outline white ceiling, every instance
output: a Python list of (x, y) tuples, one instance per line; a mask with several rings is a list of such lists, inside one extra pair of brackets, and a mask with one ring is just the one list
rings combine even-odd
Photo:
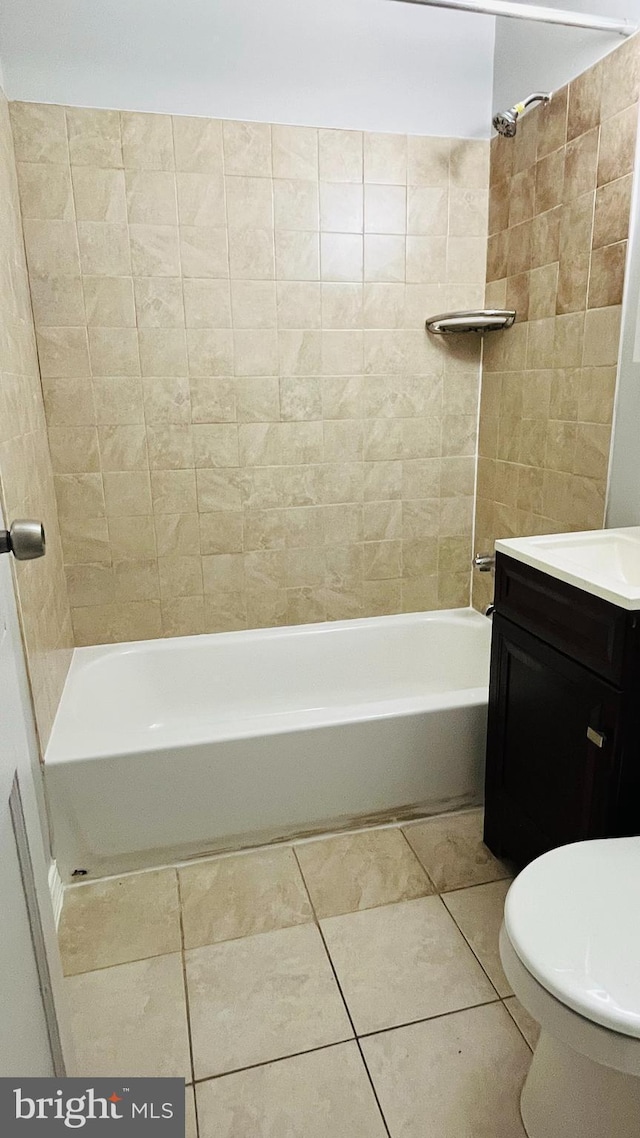
[(0, 51), (9, 98), (306, 124), (471, 137), (489, 136), (495, 19), (383, 0), (2, 0), (0, 7)]

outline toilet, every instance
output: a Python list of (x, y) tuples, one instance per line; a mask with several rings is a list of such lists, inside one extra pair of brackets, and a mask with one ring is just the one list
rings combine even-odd
[(529, 1138), (640, 1138), (640, 837), (580, 842), (552, 850), (524, 868), (508, 892), (500, 938), (500, 953), (504, 970), (515, 995), (542, 1029), (521, 1097), (522, 1120)]

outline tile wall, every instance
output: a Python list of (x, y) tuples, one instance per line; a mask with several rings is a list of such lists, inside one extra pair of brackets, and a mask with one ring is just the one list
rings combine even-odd
[[(603, 526), (618, 352), (640, 90), (640, 38), (634, 37), (556, 94), (549, 106), (538, 108), (524, 118), (513, 141), (496, 137), (492, 142), (487, 283), (487, 302), (517, 308), (518, 322), (512, 331), (488, 340), (484, 356), (480, 425), (476, 548), (491, 550), (495, 538), (597, 528)], [(491, 599), (491, 579), (475, 574), (474, 603), (480, 607)]]
[(473, 337), (453, 345), (427, 338), (423, 322), (429, 313), (481, 303), (485, 276), (488, 143), (387, 135), (16, 103), (12, 112), (26, 243), (48, 427), (76, 644), (245, 628), (455, 606), (468, 604), (480, 348)]
[(12, 561), (17, 600), (41, 747), (46, 745), (71, 656), (72, 635), (55, 498), (26, 269), (12, 136), (7, 101), (0, 89), (0, 493), (6, 525), (16, 518), (32, 517), (44, 522), (48, 543), (46, 559), (29, 562)]

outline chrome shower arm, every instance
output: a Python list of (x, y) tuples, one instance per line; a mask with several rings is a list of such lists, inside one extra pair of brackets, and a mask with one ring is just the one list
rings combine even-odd
[(522, 103), (523, 108), (526, 109), (534, 103), (541, 102), (548, 104), (552, 98), (552, 92), (539, 92), (530, 94)]

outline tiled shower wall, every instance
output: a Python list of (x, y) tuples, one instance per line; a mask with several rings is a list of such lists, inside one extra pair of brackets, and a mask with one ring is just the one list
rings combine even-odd
[[(596, 528), (603, 526), (627, 245), (640, 90), (640, 39), (636, 36), (559, 92), (548, 107), (536, 109), (524, 118), (513, 141), (495, 137), (492, 143), (487, 286), (487, 302), (516, 307), (519, 321), (509, 333), (486, 340), (480, 420), (476, 548), (490, 550), (496, 538)], [(491, 579), (476, 573), (473, 602), (480, 607), (490, 601)]]
[(38, 346), (76, 644), (193, 633), (464, 605), (468, 603), (480, 347), (472, 336), (453, 345), (426, 337), (426, 315), (481, 303), (485, 277), (488, 143), (422, 138), (13, 103), (12, 112)]
[(16, 594), (41, 747), (46, 745), (71, 656), (72, 634), (43, 404), (26, 267), (12, 137), (7, 102), (0, 89), (0, 492), (6, 525), (16, 518), (32, 517), (44, 522), (48, 540), (47, 558), (30, 562), (12, 561)]

